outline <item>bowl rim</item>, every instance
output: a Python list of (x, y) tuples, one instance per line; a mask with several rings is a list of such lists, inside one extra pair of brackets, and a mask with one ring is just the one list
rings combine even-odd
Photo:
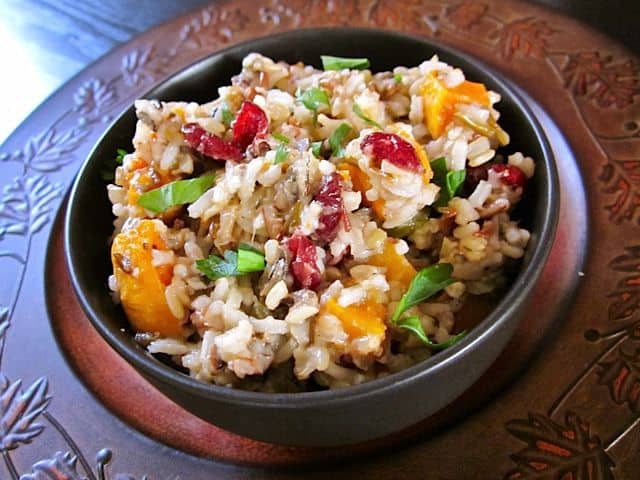
[(474, 57), (431, 38), (382, 29), (355, 27), (322, 27), (300, 29), (250, 39), (213, 52), (168, 75), (157, 82), (137, 98), (146, 98), (155, 90), (213, 57), (253, 44), (259, 51), (258, 43), (265, 41), (281, 41), (303, 34), (328, 34), (338, 32), (356, 35), (380, 35), (419, 42), (433, 48), (436, 54), (443, 53), (455, 60), (461, 60), (489, 77), (501, 93), (506, 92), (515, 106), (530, 125), (543, 156), (535, 165), (544, 167), (547, 188), (541, 192), (538, 202), (546, 206), (535, 248), (532, 252), (528, 265), (520, 270), (510, 288), (500, 299), (496, 307), (461, 340), (453, 346), (403, 370), (359, 384), (337, 389), (292, 393), (268, 393), (236, 389), (199, 381), (159, 361), (146, 351), (128, 347), (118, 337), (117, 328), (108, 326), (94, 309), (84, 292), (77, 273), (81, 266), (71, 247), (72, 226), (76, 208), (75, 197), (99, 148), (114, 127), (132, 108), (131, 103), (114, 119), (97, 140), (80, 167), (69, 194), (64, 220), (64, 255), (74, 290), (83, 310), (93, 325), (114, 350), (146, 377), (166, 385), (175, 385), (185, 392), (195, 396), (231, 402), (237, 405), (256, 407), (298, 408), (302, 406), (317, 407), (330, 403), (334, 405), (373, 395), (380, 395), (391, 389), (397, 389), (432, 375), (465, 357), (467, 353), (477, 348), (497, 330), (528, 301), (529, 296), (521, 294), (536, 283), (546, 263), (555, 237), (559, 214), (559, 182), (554, 155), (542, 126), (519, 92), (517, 86), (490, 67)]

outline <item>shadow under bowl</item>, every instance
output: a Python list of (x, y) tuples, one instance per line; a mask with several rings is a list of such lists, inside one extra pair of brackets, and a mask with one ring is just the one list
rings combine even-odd
[(100, 172), (107, 160), (113, 158), (117, 149), (130, 144), (135, 130), (135, 112), (132, 106), (116, 120), (98, 142), (83, 165), (72, 188), (65, 223), (65, 252), (74, 288), (89, 319), (111, 346), (164, 394), (194, 414), (218, 426), (241, 435), (268, 442), (307, 447), (333, 446), (360, 442), (383, 436), (416, 423), (446, 406), (477, 380), (502, 351), (518, 324), (521, 312), (545, 263), (554, 237), (559, 205), (558, 181), (553, 156), (541, 127), (528, 107), (510, 84), (488, 68), (466, 55), (427, 39), (378, 30), (341, 28), (301, 30), (254, 40), (221, 51), (201, 60), (159, 84), (143, 97), (163, 100), (209, 101), (217, 95), (217, 87), (229, 84), (230, 78), (240, 70), (242, 57), (254, 51), (291, 63), (300, 61), (318, 66), (321, 54), (370, 58), (372, 71), (389, 70), (398, 65), (415, 65), (437, 53), (443, 61), (463, 69), (467, 78), (482, 83), (503, 96), (499, 106), (502, 127), (512, 136), (507, 152), (522, 151), (536, 160), (536, 174), (529, 184), (526, 198), (518, 208), (521, 224), (533, 234), (526, 255), (508, 290), (489, 314), (459, 343), (406, 370), (360, 385), (337, 390), (287, 394), (269, 394), (230, 389), (196, 381), (154, 358), (135, 342), (122, 308), (113, 303), (106, 282), (111, 270), (108, 240), (113, 231), (111, 207)]

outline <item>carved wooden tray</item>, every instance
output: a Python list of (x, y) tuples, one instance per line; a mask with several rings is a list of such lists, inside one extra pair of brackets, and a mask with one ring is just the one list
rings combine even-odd
[[(630, 52), (576, 22), (543, 9), (515, 1), (492, 2), (408, 0), (400, 6), (391, 0), (219, 2), (155, 29), (118, 48), (73, 79), (45, 103), (0, 148), (0, 354), (0, 478), (33, 480), (130, 479), (280, 478), (297, 476), (299, 472), (272, 467), (378, 451), (351, 461), (317, 463), (305, 470), (304, 478), (368, 476), (375, 478), (465, 478), (634, 479), (640, 471), (640, 122), (640, 63)], [(532, 308), (501, 363), (465, 397), (493, 398), (478, 409), (478, 401), (460, 402), (438, 419), (395, 437), (337, 453), (291, 449), (250, 441), (207, 425), (160, 397), (105, 345), (78, 310), (65, 277), (60, 231), (64, 194), (82, 160), (115, 115), (156, 82), (196, 60), (230, 44), (284, 30), (327, 25), (365, 26), (391, 29), (438, 39), (469, 53), (497, 69), (523, 89), (552, 140), (562, 176), (561, 228)], [(498, 390), (522, 363), (529, 364), (505, 388)]]

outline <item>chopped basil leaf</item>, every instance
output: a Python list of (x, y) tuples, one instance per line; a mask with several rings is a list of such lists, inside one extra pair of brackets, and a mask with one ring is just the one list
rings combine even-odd
[(117, 156), (111, 161), (107, 161), (100, 173), (101, 178), (106, 182), (113, 182), (115, 178), (114, 170), (118, 166), (122, 166), (124, 157), (129, 153), (123, 149), (116, 149)]
[(124, 158), (128, 153), (126, 150), (122, 149), (117, 149), (117, 154), (115, 158), (115, 163), (118, 165), (122, 165), (123, 163)]
[(235, 251), (228, 250), (224, 254), (224, 258), (221, 258), (215, 255), (211, 255), (205, 259), (199, 260), (196, 261), (196, 266), (201, 273), (211, 280), (216, 280), (220, 278), (231, 276), (237, 276), (241, 274), (237, 271), (238, 255)]
[(282, 143), (277, 146), (276, 153), (274, 163), (276, 165), (288, 160), (289, 154), (289, 152), (283, 143), (282, 145)]
[(402, 83), (402, 75), (398, 73), (395, 73), (393, 77), (397, 84), (398, 83)]
[(396, 323), (404, 312), (410, 308), (423, 302), (430, 297), (443, 289), (455, 281), (450, 277), (454, 267), (448, 263), (439, 263), (422, 269), (412, 280), (407, 291), (402, 297), (392, 317), (392, 321)]
[(444, 342), (440, 343), (436, 343), (430, 340), (428, 336), (426, 335), (419, 317), (414, 315), (399, 320), (396, 324), (400, 327), (408, 330), (415, 334), (423, 343), (433, 350), (443, 350), (455, 344), (465, 336), (467, 332), (465, 331), (453, 336)]
[(248, 273), (262, 271), (265, 267), (265, 259), (264, 255), (251, 247), (241, 244), (239, 247), (237, 257), (237, 270), (241, 273)]
[(237, 252), (229, 250), (224, 253), (224, 258), (215, 255), (211, 255), (205, 259), (195, 261), (199, 271), (211, 280), (216, 280), (223, 277), (238, 276), (254, 272), (262, 271), (265, 267), (265, 263), (264, 254), (245, 244), (240, 244)]
[(324, 71), (334, 70), (351, 69), (356, 69), (360, 70), (368, 68), (371, 64), (367, 58), (348, 58), (342, 57), (328, 56), (322, 55), (321, 58)]
[(342, 123), (337, 127), (331, 135), (328, 140), (333, 156), (340, 158), (344, 155), (344, 150), (343, 146), (345, 138), (348, 136), (351, 131), (351, 126), (346, 123)]
[(430, 162), (431, 168), (433, 172), (432, 182), (441, 187), (445, 187), (447, 169), (446, 165), (446, 161), (445, 157), (439, 157)]
[(321, 158), (321, 153), (322, 141), (318, 141), (316, 142), (312, 142), (311, 145), (311, 150), (314, 156), (318, 158)]
[(376, 122), (365, 115), (360, 106), (356, 103), (354, 103), (352, 107), (353, 112), (368, 125), (376, 127), (382, 129), (382, 127)]
[(405, 224), (387, 230), (388, 235), (397, 238), (403, 238), (407, 237), (412, 234), (415, 230), (425, 224), (429, 217), (428, 212), (430, 210), (426, 207), (417, 213), (410, 221)]
[(451, 171), (447, 171), (446, 162), (445, 157), (439, 157), (431, 162), (431, 167), (434, 175), (432, 181), (441, 188), (439, 194), (438, 200), (434, 204), (435, 207), (445, 206), (457, 193), (464, 183), (466, 176), (466, 170)]
[(317, 87), (313, 87), (300, 93), (297, 98), (308, 109), (314, 112), (317, 112), (318, 108), (324, 105), (329, 106), (330, 102), (327, 93), (323, 90)]
[(446, 179), (446, 185), (448, 194), (450, 198), (454, 197), (464, 182), (466, 177), (466, 170), (459, 170), (457, 171), (451, 171), (447, 172)]
[(162, 186), (156, 189), (143, 193), (138, 200), (139, 205), (155, 213), (160, 213), (174, 206), (190, 203), (196, 200), (213, 185), (216, 176), (208, 175), (192, 179), (175, 181)]
[(288, 144), (290, 141), (290, 139), (286, 136), (277, 132), (273, 132), (272, 135), (274, 138), (285, 144)]
[(228, 128), (229, 128), (231, 124), (234, 119), (234, 115), (229, 108), (227, 104), (228, 103), (223, 103), (221, 109), (222, 121), (224, 125)]

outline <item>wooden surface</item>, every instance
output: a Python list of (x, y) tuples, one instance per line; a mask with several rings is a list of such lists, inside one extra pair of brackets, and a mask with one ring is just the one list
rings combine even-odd
[[(126, 43), (65, 84), (0, 147), (0, 428), (0, 480), (142, 480), (276, 479), (431, 478), (453, 480), (463, 478), (637, 480), (640, 465), (640, 173), (640, 58), (628, 49), (566, 17), (517, 0), (452, 0), (404, 0), (400, 11), (393, 0), (313, 0), (242, 0), (223, 2), (169, 23)], [(566, 211), (583, 228), (566, 228), (568, 218), (561, 219), (566, 235), (558, 235), (553, 254), (563, 257), (584, 245), (588, 234), (588, 252), (584, 263), (568, 269), (552, 259), (549, 268), (582, 283), (570, 306), (528, 367), (489, 403), (438, 434), (352, 462), (325, 462), (306, 471), (258, 468), (190, 455), (136, 431), (124, 416), (115, 416), (72, 359), (72, 352), (54, 336), (63, 328), (72, 335), (82, 332), (69, 326), (83, 318), (51, 315), (52, 284), (42, 278), (62, 252), (51, 236), (59, 206), (82, 161), (116, 114), (160, 79), (217, 50), (255, 37), (317, 25), (389, 28), (433, 39), (468, 53), (506, 76), (532, 97), (531, 106), (551, 138), (564, 178), (573, 182), (560, 190)], [(23, 61), (23, 68), (4, 68), (2, 78), (16, 87), (5, 97), (20, 106), (30, 99), (31, 82), (47, 85), (28, 56), (28, 48), (45, 58), (52, 78), (57, 69), (90, 59), (94, 41), (105, 26), (146, 17), (149, 3), (141, 0), (128, 12), (111, 10), (104, 23), (84, 10), (98, 2), (65, 3), (67, 11), (84, 18), (83, 35), (63, 29), (48, 2), (0, 3), (1, 9), (35, 6), (30, 16), (54, 33), (36, 43), (2, 40), (0, 52), (12, 61)], [(557, 282), (547, 281), (548, 297), (530, 310), (545, 320), (550, 299), (567, 296)], [(91, 354), (83, 367), (103, 373), (105, 381), (114, 381), (112, 362)], [(10, 28), (29, 30), (29, 26), (0, 12), (3, 36)], [(145, 395), (143, 381), (116, 395)], [(615, 11), (615, 2), (605, 2), (623, 22), (633, 9)], [(167, 420), (153, 411), (141, 419), (154, 424)], [(61, 54), (73, 44), (78, 58)], [(577, 199), (582, 207), (566, 209)], [(103, 48), (120, 40), (103, 41)]]
[[(0, 81), (0, 103), (6, 112), (0, 118), (0, 144), (36, 106), (74, 75), (114, 47), (155, 25), (210, 2), (210, 0), (82, 0), (0, 0), (0, 63), (7, 74)], [(640, 21), (640, 0), (537, 0), (533, 2), (549, 6), (590, 24), (635, 51), (640, 50), (640, 37), (637, 33), (637, 26)]]

